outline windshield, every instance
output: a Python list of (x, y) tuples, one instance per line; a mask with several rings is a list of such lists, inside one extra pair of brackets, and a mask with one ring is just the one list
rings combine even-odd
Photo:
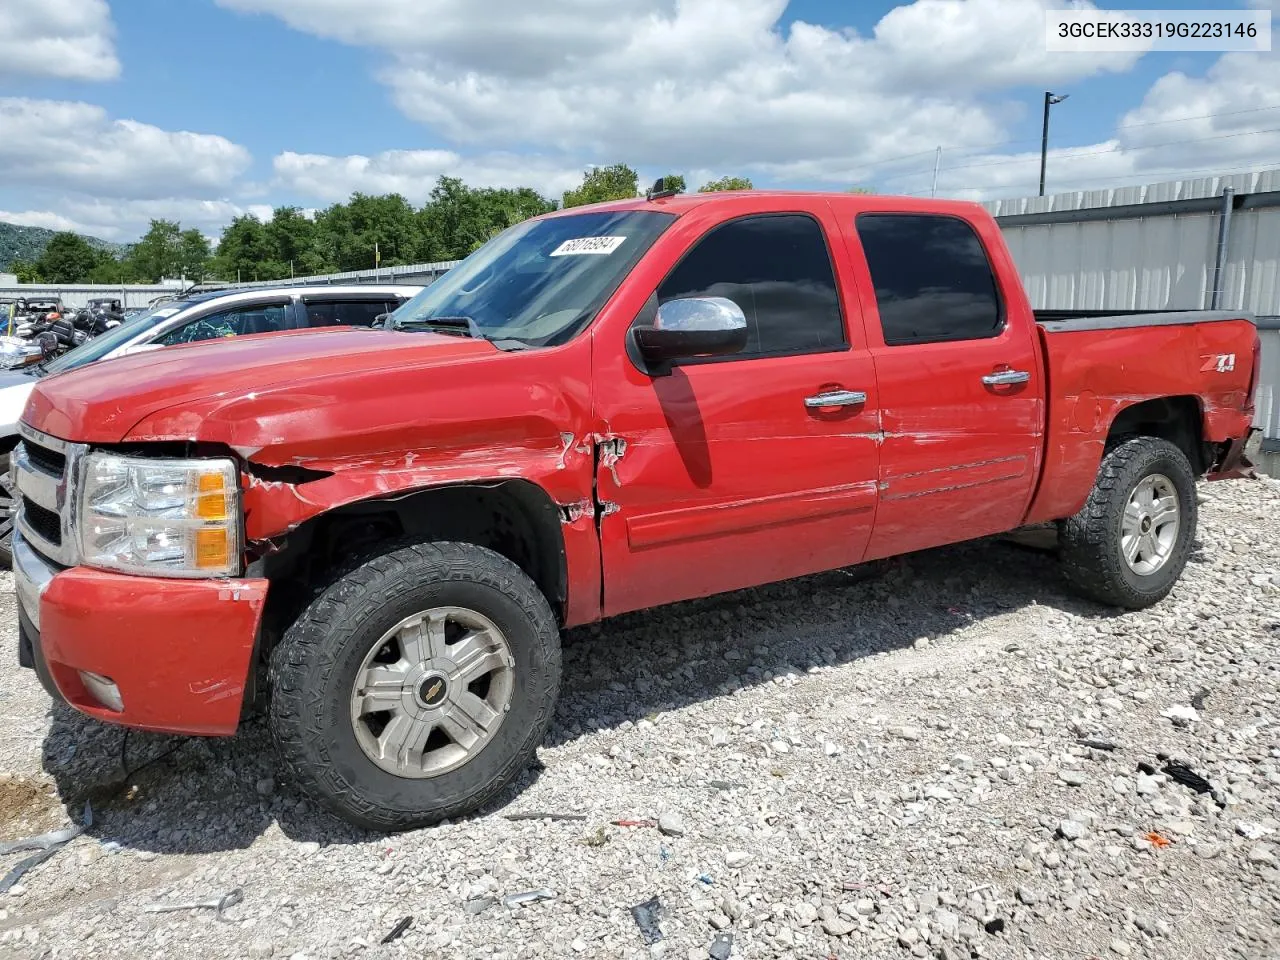
[(157, 326), (170, 317), (185, 309), (186, 305), (171, 305), (154, 308), (127, 319), (118, 326), (85, 342), (47, 364), (44, 368), (45, 373), (52, 374), (74, 369), (101, 359), (113, 350), (127, 343), (142, 333)]
[(503, 347), (552, 346), (565, 343), (589, 324), (595, 314), (642, 255), (675, 219), (673, 215), (650, 211), (617, 211), (579, 214), (525, 222), (499, 234), (434, 283), (393, 312), (387, 326), (396, 330), (427, 330), (488, 339)]

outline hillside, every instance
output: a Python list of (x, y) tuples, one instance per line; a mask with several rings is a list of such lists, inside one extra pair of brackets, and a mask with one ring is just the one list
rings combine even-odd
[[(45, 228), (22, 226), (0, 221), (0, 272), (4, 271), (13, 260), (20, 259), (31, 261), (40, 257), (50, 239), (56, 232)], [(108, 242), (92, 236), (84, 237), (94, 248), (107, 250), (117, 257), (127, 250), (127, 245)]]

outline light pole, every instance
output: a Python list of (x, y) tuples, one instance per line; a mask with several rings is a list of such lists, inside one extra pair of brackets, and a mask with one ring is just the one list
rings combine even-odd
[(1067, 99), (1068, 94), (1058, 95), (1046, 91), (1044, 97), (1041, 158), (1040, 169), (1039, 195), (1044, 197), (1049, 121), (1050, 107)]

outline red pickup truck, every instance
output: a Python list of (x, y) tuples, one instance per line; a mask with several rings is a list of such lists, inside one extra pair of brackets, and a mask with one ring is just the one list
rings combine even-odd
[(307, 791), (356, 824), (395, 830), (454, 817), (484, 804), (526, 767), (547, 730), (560, 683), (560, 629), (613, 615), (1057, 520), (1064, 573), (1078, 591), (1103, 603), (1135, 608), (1159, 602), (1181, 574), (1196, 534), (1196, 480), (1241, 473), (1260, 352), (1252, 318), (1238, 313), (1189, 312), (1037, 319), (994, 221), (975, 204), (871, 196), (749, 192), (638, 199), (555, 212), (508, 229), (372, 330), (306, 331), (183, 346), (43, 379), (26, 405), (11, 474), (21, 499), (14, 542), (22, 657), (56, 697), (103, 721), (156, 731), (228, 736), (250, 709), (267, 708), (285, 766)]

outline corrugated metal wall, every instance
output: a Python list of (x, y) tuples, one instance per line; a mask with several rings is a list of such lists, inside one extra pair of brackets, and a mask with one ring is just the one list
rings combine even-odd
[(1035, 309), (1117, 310), (1202, 309), (1211, 305), (1224, 190), (1231, 188), (1235, 193), (1222, 280), (1221, 308), (1245, 310), (1258, 316), (1263, 350), (1256, 424), (1263, 429), (1264, 465), (1273, 473), (1280, 472), (1280, 169), (1257, 173), (1161, 183), (1151, 185), (987, 202), (984, 206), (997, 218)]
[[(1079, 212), (1080, 221), (1022, 225), (1002, 224), (1003, 233), (1026, 284), (1033, 306), (1039, 309), (1199, 309), (1209, 307), (1220, 217), (1216, 211), (1132, 216), (1132, 205), (1154, 205), (1218, 197), (1231, 186), (1239, 197), (1280, 191), (1280, 170), (1238, 176), (1179, 181), (1135, 187), (989, 202), (983, 205), (999, 219), (1034, 214)], [(1280, 315), (1280, 206), (1237, 210), (1232, 214), (1222, 308), (1245, 309), (1260, 315)], [(1129, 207), (1123, 219), (1097, 220), (1100, 208)]]

